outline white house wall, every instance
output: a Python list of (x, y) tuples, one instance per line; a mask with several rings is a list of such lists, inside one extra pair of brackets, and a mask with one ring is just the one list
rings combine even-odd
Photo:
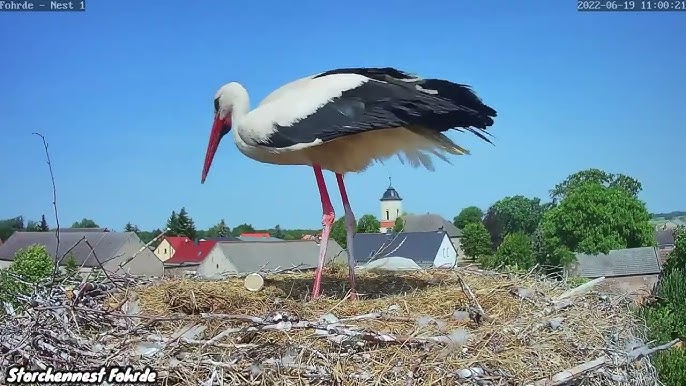
[(437, 252), (436, 256), (434, 260), (434, 267), (447, 267), (451, 268), (457, 265), (458, 259), (457, 253), (455, 248), (449, 237), (446, 235), (443, 239)]
[(234, 273), (238, 270), (229, 260), (218, 243), (217, 243), (198, 267), (196, 272), (200, 277), (209, 278), (220, 276), (221, 274)]

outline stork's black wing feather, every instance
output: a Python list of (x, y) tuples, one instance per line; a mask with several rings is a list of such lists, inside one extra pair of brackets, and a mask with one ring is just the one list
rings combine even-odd
[(483, 103), (468, 86), (437, 79), (422, 79), (413, 77), (401, 71), (390, 68), (353, 68), (333, 70), (316, 77), (332, 76), (336, 74), (353, 73), (368, 77), (370, 80), (355, 88), (344, 91), (340, 97), (335, 98), (307, 117), (287, 126), (277, 126), (275, 132), (261, 145), (278, 148), (313, 142), (318, 139), (325, 142), (346, 136), (373, 130), (402, 127), (422, 127), (441, 132), (454, 128), (464, 128), (473, 132), (486, 141), (491, 142), (477, 131), (484, 130), (493, 123), (496, 111)]
[(353, 68), (345, 68), (333, 69), (315, 76), (312, 78), (318, 78), (338, 74), (356, 74), (382, 81), (386, 81), (390, 78), (401, 79), (416, 79), (417, 77), (406, 72), (390, 67), (379, 68), (369, 67), (357, 67)]

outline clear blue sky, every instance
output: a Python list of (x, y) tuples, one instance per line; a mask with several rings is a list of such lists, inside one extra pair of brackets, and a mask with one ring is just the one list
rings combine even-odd
[[(205, 186), (200, 184), (200, 174), (212, 118), (212, 97), (219, 85), (236, 79), (250, 90), (253, 106), (271, 90), (288, 81), (326, 69), (348, 66), (394, 66), (425, 76), (446, 78), (470, 84), (500, 114), (493, 129), (496, 147), (481, 142), (470, 135), (455, 132), (450, 136), (473, 151), (472, 155), (455, 158), (452, 166), (438, 161), (435, 173), (404, 166), (396, 159), (347, 178), (354, 211), (378, 215), (378, 201), (391, 176), (408, 212), (435, 212), (451, 219), (463, 206), (476, 205), (485, 208), (503, 196), (521, 194), (546, 198), (549, 189), (575, 170), (592, 167), (629, 174), (644, 183), (643, 198), (651, 211), (686, 210), (686, 180), (683, 170), (686, 112), (686, 53), (683, 48), (686, 31), (686, 13), (577, 13), (574, 1), (358, 1), (174, 1), (90, 0), (86, 13), (0, 13), (0, 34), (3, 38), (0, 71), (0, 164), (3, 168), (0, 190), (0, 219), (22, 214), (28, 219), (39, 219), (43, 212), (53, 226), (50, 181), (40, 140), (30, 132), (41, 131), (49, 141), (58, 192), (58, 203), (63, 225), (88, 216), (103, 226), (120, 229), (128, 220), (145, 229), (162, 227), (171, 210), (186, 206), (199, 227), (205, 228), (225, 217), (231, 227), (247, 221), (257, 227), (319, 227), (322, 211), (312, 171), (308, 167), (263, 165), (242, 156), (231, 141), (223, 142)], [(334, 177), (326, 176), (338, 216), (343, 214)]]

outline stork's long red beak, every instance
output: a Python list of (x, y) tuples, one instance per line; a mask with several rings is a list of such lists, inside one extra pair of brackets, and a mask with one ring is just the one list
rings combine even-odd
[(231, 128), (231, 122), (230, 115), (223, 119), (217, 114), (215, 116), (209, 140), (201, 179), (201, 183), (205, 182), (208, 173), (219, 144), (223, 136), (229, 132)]

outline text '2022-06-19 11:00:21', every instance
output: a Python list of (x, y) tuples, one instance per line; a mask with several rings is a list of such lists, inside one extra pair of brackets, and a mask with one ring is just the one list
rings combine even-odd
[(582, 12), (593, 12), (597, 11), (602, 12), (671, 12), (686, 11), (686, 0), (577, 0), (577, 11)]

